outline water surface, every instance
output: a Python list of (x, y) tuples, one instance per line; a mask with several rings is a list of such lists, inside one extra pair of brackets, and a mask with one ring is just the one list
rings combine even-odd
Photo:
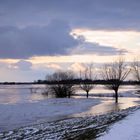
[[(13, 124), (18, 122), (12, 122), (11, 125), (6, 123), (8, 122), (5, 120), (9, 118), (8, 117), (12, 119), (17, 121), (17, 119), (15, 118), (11, 118), (16, 116), (12, 115), (14, 111), (18, 112), (22, 111), (22, 109), (16, 110), (14, 110), (14, 105), (18, 106), (19, 107), (22, 103), (28, 107), (29, 109), (30, 104), (37, 103), (37, 107), (43, 101), (48, 101), (46, 100), (52, 96), (47, 96), (43, 94), (45, 90), (46, 86), (44, 85), (0, 85), (0, 109), (1, 107), (0, 113), (4, 113), (5, 112), (4, 108), (8, 107), (9, 111), (9, 115), (7, 111), (7, 117), (4, 121), (0, 122), (1, 128), (2, 131), (2, 126), (8, 130), (10, 128), (14, 128), (15, 124), (14, 126)], [(115, 103), (115, 98), (109, 96), (114, 94), (113, 91), (106, 89), (101, 85), (97, 85), (89, 94), (89, 98), (100, 99), (101, 103), (92, 107), (81, 113), (77, 113), (69, 116), (65, 115), (60, 117), (60, 114), (58, 117), (56, 116), (55, 120), (65, 119), (71, 117), (82, 117), (86, 116), (103, 114), (109, 112), (128, 108), (129, 107), (136, 106), (140, 104), (140, 98), (138, 97), (134, 94), (138, 89), (134, 86), (123, 86), (119, 91), (119, 95), (121, 95), (118, 100), (118, 104)], [(79, 98), (86, 98), (86, 93), (77, 87), (76, 96), (71, 97), (76, 99)], [(39, 112), (39, 110), (36, 110), (34, 114), (31, 114), (35, 119), (36, 122), (40, 122), (40, 120), (49, 121), (46, 119), (47, 115), (40, 118), (36, 118), (35, 114)], [(27, 120), (26, 116), (24, 117), (23, 117), (20, 126), (24, 125), (25, 122), (29, 121), (30, 124), (33, 120)], [(70, 104), (67, 102), (63, 105), (67, 106)], [(37, 108), (32, 107), (31, 110)], [(110, 97), (104, 97), (102, 96), (107, 96), (106, 95)], [(96, 96), (100, 94), (100, 97)], [(57, 109), (56, 113), (59, 112)], [(54, 116), (50, 117), (53, 118)], [(15, 127), (18, 127), (18, 123), (17, 126)], [(49, 108), (50, 109), (51, 105)]]

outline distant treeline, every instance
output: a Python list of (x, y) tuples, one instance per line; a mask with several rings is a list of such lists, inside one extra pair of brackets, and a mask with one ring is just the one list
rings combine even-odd
[[(59, 81), (59, 84), (73, 84), (77, 85), (87, 82), (85, 83), (92, 84), (102, 84), (100, 85), (110, 84), (110, 81), (100, 80), (84, 80), (78, 79), (75, 79), (71, 80), (65, 80)], [(50, 85), (54, 84), (58, 84), (58, 82), (56, 81), (39, 80), (32, 82), (1, 82), (0, 85), (14, 85), (29, 84), (50, 84)], [(122, 84), (125, 85), (139, 85), (140, 83), (137, 81), (123, 81)]]
[[(75, 79), (73, 80), (65, 80), (59, 81), (59, 84), (73, 84), (77, 85), (87, 82), (85, 83), (92, 84), (102, 84), (100, 85), (110, 84), (110, 81), (102, 80), (87, 80)], [(33, 83), (36, 84), (58, 84), (58, 82), (56, 81), (49, 81), (43, 80), (39, 80)], [(127, 85), (135, 85), (140, 84), (138, 81), (123, 81), (122, 84)]]

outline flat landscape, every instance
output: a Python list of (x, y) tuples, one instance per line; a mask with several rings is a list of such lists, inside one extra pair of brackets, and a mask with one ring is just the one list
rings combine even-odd
[(140, 140), (140, 125), (139, 121), (140, 111), (140, 0), (0, 0), (0, 140)]
[[(51, 138), (60, 139), (64, 137), (63, 133), (67, 131), (72, 133), (74, 137), (77, 137), (77, 139), (80, 139), (82, 135), (87, 135), (83, 132), (79, 135), (75, 132), (79, 133), (83, 129), (87, 132), (93, 131), (92, 137), (96, 137), (101, 135), (103, 130), (104, 133), (111, 122), (113, 123), (127, 116), (131, 112), (137, 109), (140, 103), (140, 100), (137, 94), (135, 94), (138, 89), (134, 86), (122, 86), (120, 90), (119, 98), (119, 102), (117, 105), (114, 101), (114, 97), (110, 97), (114, 94), (109, 90), (105, 89), (103, 85), (97, 85), (95, 89), (91, 91), (88, 99), (86, 98), (86, 94), (82, 91), (78, 89), (75, 95), (70, 98), (56, 98), (41, 94), (45, 87), (45, 85), (23, 85), (25, 86), (17, 85), (8, 85), (10, 86), (4, 85), (6, 86), (1, 86), (0, 91), (0, 96), (3, 97), (0, 101), (0, 116), (1, 114), (0, 121), (0, 138), (4, 138), (4, 137), (8, 139), (16, 137), (19, 138), (24, 134), (23, 138), (30, 137), (33, 139), (41, 137), (41, 135), (44, 135), (44, 138)], [(31, 92), (31, 88), (37, 89), (37, 87), (42, 87), (35, 91), (36, 92)], [(95, 125), (99, 130), (96, 133)], [(111, 119), (113, 120), (109, 123), (106, 123)], [(98, 128), (102, 127), (105, 129), (101, 129)], [(68, 136), (72, 138), (72, 135)]]

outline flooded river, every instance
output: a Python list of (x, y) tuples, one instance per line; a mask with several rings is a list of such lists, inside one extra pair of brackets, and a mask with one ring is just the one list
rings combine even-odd
[[(95, 87), (96, 88), (89, 92), (89, 99), (94, 99), (92, 100), (94, 101), (98, 101), (98, 103), (91, 105), (91, 100), (90, 101), (90, 107), (88, 107), (87, 102), (90, 100), (84, 101), (85, 106), (86, 105), (87, 105), (87, 109), (82, 111), (82, 109), (78, 110), (78, 105), (74, 107), (77, 107), (77, 109), (79, 113), (72, 112), (73, 109), (73, 103), (76, 105), (76, 103), (78, 99), (86, 99), (86, 92), (82, 91), (77, 88), (76, 95), (72, 97), (72, 102), (60, 100), (60, 101), (61, 102), (52, 100), (52, 101), (48, 100), (48, 97), (50, 100), (50, 96), (45, 96), (47, 95), (41, 94), (43, 93), (45, 89), (45, 85), (0, 85), (0, 116), (1, 114), (0, 123), (0, 130), (9, 130), (9, 128), (16, 128), (23, 125), (24, 124), (31, 124), (35, 122), (39, 122), (39, 120), (48, 121), (52, 119), (54, 116), (54, 120), (65, 119), (65, 118), (74, 117), (82, 117), (86, 116), (103, 114), (108, 112), (115, 111), (128, 108), (134, 106), (136, 106), (140, 104), (140, 100), (139, 96), (136, 96), (135, 93), (138, 89), (134, 86), (124, 86), (119, 90), (119, 94), (120, 96), (118, 102), (118, 104), (115, 103), (115, 99), (111, 96), (113, 96), (113, 91), (105, 89), (104, 86), (99, 85)], [(70, 106), (70, 109), (63, 112), (63, 108), (64, 110), (66, 106), (66, 108)], [(60, 103), (61, 108), (56, 109), (59, 105)], [(80, 106), (82, 106), (83, 102), (80, 103)], [(50, 112), (52, 108), (53, 112)], [(47, 99), (49, 103), (47, 104)], [(47, 106), (46, 105), (49, 105), (49, 107)], [(62, 116), (61, 114), (62, 111)]]

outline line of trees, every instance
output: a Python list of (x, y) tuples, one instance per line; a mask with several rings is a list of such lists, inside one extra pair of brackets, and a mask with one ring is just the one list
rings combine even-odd
[[(115, 101), (117, 104), (118, 100), (118, 91), (123, 82), (127, 77), (130, 72), (132, 71), (133, 75), (138, 82), (140, 83), (140, 61), (136, 60), (133, 62), (131, 67), (127, 65), (126, 66), (125, 60), (121, 57), (120, 57), (116, 60), (109, 64), (105, 64), (101, 71), (101, 73), (100, 75), (104, 81), (108, 81), (106, 82), (109, 83), (104, 85), (109, 89), (113, 90), (115, 94)], [(75, 89), (74, 88), (74, 83), (73, 85), (70, 81), (75, 79), (75, 75), (73, 72), (69, 71), (65, 72), (59, 71), (52, 74), (53, 75), (46, 76), (46, 80), (51, 82), (55, 83), (48, 86), (48, 92), (52, 93), (57, 97), (69, 97), (74, 94)], [(93, 76), (93, 65), (91, 64), (87, 66), (86, 67), (84, 71), (80, 71), (80, 78), (82, 82), (80, 82), (79, 87), (86, 92), (86, 95), (88, 99), (89, 93), (95, 86), (95, 83), (93, 83), (93, 80), (96, 80), (96, 75), (94, 74)]]

